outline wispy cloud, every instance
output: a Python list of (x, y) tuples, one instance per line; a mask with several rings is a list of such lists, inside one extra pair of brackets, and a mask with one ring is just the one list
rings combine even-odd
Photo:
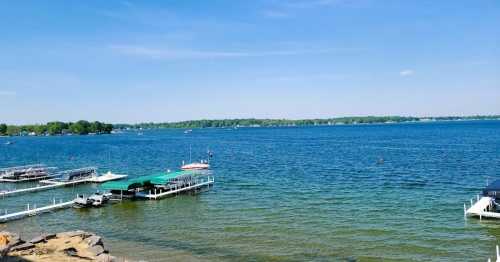
[(401, 77), (407, 77), (415, 74), (414, 70), (408, 69), (407, 69), (400, 71), (399, 74)]
[(1, 90), (0, 91), (0, 96), (16, 96), (17, 93), (15, 91)]
[(175, 59), (204, 59), (227, 58), (261, 57), (272, 56), (288, 56), (310, 54), (330, 53), (336, 50), (332, 49), (304, 49), (284, 50), (262, 51), (258, 52), (236, 51), (208, 51), (185, 49), (163, 48), (152, 48), (140, 46), (122, 45), (111, 45), (110, 48), (115, 51), (122, 54), (146, 57), (152, 59), (160, 59), (164, 60)]

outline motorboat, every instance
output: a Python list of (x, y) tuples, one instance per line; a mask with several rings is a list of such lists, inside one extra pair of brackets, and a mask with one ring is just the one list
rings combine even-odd
[(184, 164), (181, 166), (181, 170), (205, 170), (210, 168), (208, 161), (202, 160), (200, 162), (196, 162), (187, 164), (182, 163)]
[(191, 161), (192, 157), (192, 151), (190, 146), (190, 163), (187, 164), (183, 161), (181, 166), (181, 170), (206, 170), (210, 168), (209, 160), (213, 157), (213, 153), (209, 150), (207, 150), (207, 160), (201, 160), (198, 162), (193, 162)]
[(93, 207), (100, 207), (107, 202), (108, 198), (107, 196), (101, 193), (97, 192), (88, 197), (86, 197), (83, 195), (79, 195), (75, 198), (73, 202), (73, 206), (76, 208)]

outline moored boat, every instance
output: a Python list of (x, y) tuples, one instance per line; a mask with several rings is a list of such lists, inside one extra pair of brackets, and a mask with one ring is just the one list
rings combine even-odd
[(97, 192), (88, 197), (86, 197), (83, 195), (79, 195), (75, 198), (73, 202), (73, 206), (76, 208), (93, 207), (100, 207), (106, 203), (109, 198), (104, 194)]
[(181, 170), (205, 170), (210, 168), (208, 161), (205, 161), (203, 160), (199, 162), (196, 162), (188, 164), (184, 164), (181, 166)]

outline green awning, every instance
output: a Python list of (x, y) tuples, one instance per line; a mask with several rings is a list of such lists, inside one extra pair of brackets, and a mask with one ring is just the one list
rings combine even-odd
[(165, 184), (169, 182), (173, 179), (178, 178), (185, 175), (193, 175), (196, 173), (192, 171), (179, 171), (177, 172), (171, 172), (167, 173), (163, 172), (150, 175), (146, 176), (142, 176), (124, 181), (115, 181), (107, 182), (101, 185), (101, 189), (106, 190), (124, 190), (122, 191), (130, 190), (136, 188), (142, 187), (148, 184)]
[(130, 185), (132, 185), (127, 181), (111, 181), (109, 182), (103, 183), (100, 187), (101, 189), (106, 190), (121, 190), (126, 191), (128, 190)]
[(150, 182), (151, 183), (157, 185), (162, 185), (166, 184), (172, 180), (184, 176), (188, 176), (196, 174), (192, 171), (179, 171), (177, 172), (165, 173), (152, 179)]
[(148, 183), (154, 178), (158, 176), (163, 174), (164, 173), (159, 173), (153, 175), (143, 176), (131, 179), (124, 181), (112, 181), (104, 183), (99, 187), (104, 190), (130, 190), (136, 188), (142, 187), (146, 185)]

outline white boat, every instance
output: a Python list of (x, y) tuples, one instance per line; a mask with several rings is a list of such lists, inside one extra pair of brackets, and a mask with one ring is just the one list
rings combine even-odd
[(201, 161), (200, 162), (196, 162), (188, 164), (184, 164), (181, 166), (181, 170), (205, 170), (210, 168), (210, 165), (207, 163), (209, 162)]
[(103, 183), (109, 181), (118, 180), (127, 177), (127, 175), (115, 174), (110, 171), (107, 172), (107, 173), (97, 176), (95, 176), (91, 178), (88, 180), (89, 182), (98, 183)]
[(192, 150), (190, 146), (190, 162), (192, 163), (187, 164), (183, 161), (181, 166), (181, 170), (206, 170), (210, 168), (209, 160), (211, 159), (213, 155), (211, 151), (209, 150), (207, 150), (207, 155), (208, 153), (207, 160), (200, 160), (200, 162), (193, 162), (191, 161), (192, 157)]
[(88, 197), (86, 197), (83, 195), (79, 195), (75, 198), (73, 202), (73, 206), (76, 208), (91, 207), (99, 207), (109, 200), (109, 197), (106, 195), (98, 192)]

